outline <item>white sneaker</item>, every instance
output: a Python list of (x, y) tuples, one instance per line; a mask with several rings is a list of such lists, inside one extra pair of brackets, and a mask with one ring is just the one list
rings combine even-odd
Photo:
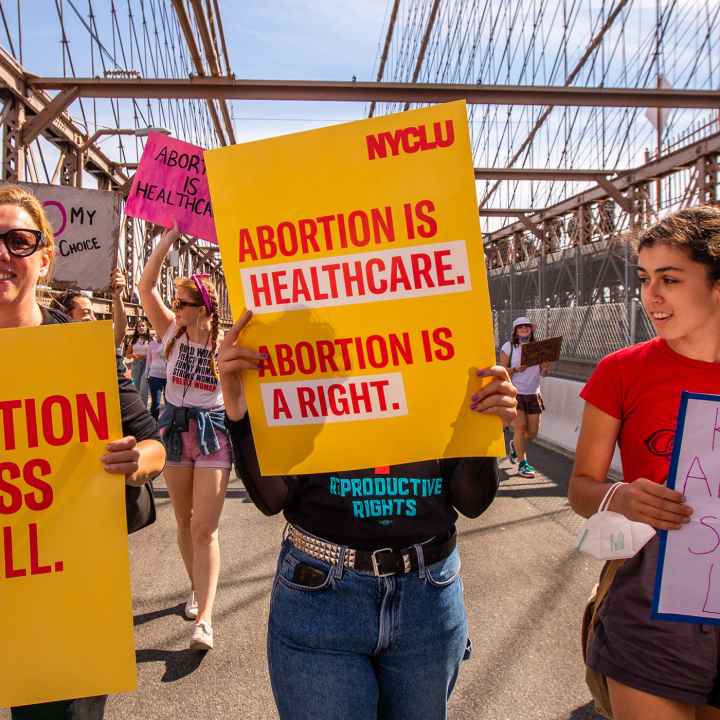
[(192, 650), (198, 650), (205, 651), (213, 648), (213, 631), (209, 622), (205, 621), (201, 621), (195, 624), (189, 647)]
[(197, 618), (199, 610), (198, 603), (194, 591), (191, 591), (191, 594), (185, 605), (184, 612), (187, 619), (191, 619), (193, 620)]

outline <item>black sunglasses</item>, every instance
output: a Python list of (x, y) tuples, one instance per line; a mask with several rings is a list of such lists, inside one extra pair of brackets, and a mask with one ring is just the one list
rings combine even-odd
[(40, 246), (45, 244), (46, 241), (42, 231), (31, 229), (10, 229), (3, 233), (0, 233), (0, 238), (4, 243), (10, 255), (18, 257), (27, 257), (33, 254)]
[(186, 307), (202, 307), (203, 303), (195, 303), (183, 300), (174, 299), (173, 303), (173, 307), (178, 310), (180, 310)]

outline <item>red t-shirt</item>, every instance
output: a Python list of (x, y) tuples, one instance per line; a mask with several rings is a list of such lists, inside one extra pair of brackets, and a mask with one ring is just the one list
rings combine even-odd
[(607, 355), (598, 365), (580, 395), (587, 402), (621, 421), (618, 439), (625, 482), (631, 482), (641, 476), (662, 484), (668, 475), (679, 408), (681, 391), (720, 394), (720, 363), (712, 363), (691, 359), (674, 352), (662, 338), (656, 338)]

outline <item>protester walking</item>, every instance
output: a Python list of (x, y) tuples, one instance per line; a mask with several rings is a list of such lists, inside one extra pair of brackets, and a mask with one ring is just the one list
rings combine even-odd
[(511, 339), (502, 346), (500, 361), (502, 366), (507, 368), (518, 393), (517, 399), (518, 405), (517, 416), (512, 425), (513, 437), (510, 443), (510, 460), (514, 463), (518, 463), (518, 475), (527, 478), (535, 478), (535, 470), (527, 458), (528, 445), (538, 434), (540, 423), (540, 416), (544, 408), (540, 388), (541, 378), (549, 368), (547, 363), (527, 367), (522, 364), (522, 344), (535, 341), (535, 326), (526, 316), (515, 318)]
[[(71, 318), (60, 311), (40, 306), (37, 297), (38, 282), (49, 283), (56, 251), (52, 230), (40, 202), (26, 190), (16, 186), (0, 185), (0, 328), (25, 327), (71, 322)], [(144, 408), (131, 382), (122, 377), (119, 354), (116, 358), (118, 370), (118, 384), (124, 437), (109, 443), (101, 461), (107, 472), (123, 476), (126, 485), (137, 487), (143, 485), (161, 472), (164, 464), (165, 450), (158, 440), (157, 425)], [(107, 696), (90, 697), (11, 708), (12, 720), (99, 720), (103, 719)], [(11, 657), (13, 651), (9, 647), (5, 657)], [(65, 352), (59, 346), (58, 353)], [(51, 363), (47, 371), (52, 373)]]
[(147, 369), (147, 359), (148, 347), (151, 340), (150, 330), (146, 321), (140, 318), (136, 324), (132, 335), (128, 345), (126, 356), (132, 360), (131, 371), (132, 380), (146, 406), (148, 398)]
[[(600, 362), (581, 393), (585, 404), (568, 496), (574, 511), (587, 518), (594, 513), (612, 485), (606, 478), (616, 444), (620, 449), (624, 481), (610, 499), (609, 509), (629, 519), (672, 532), (686, 525), (693, 513), (680, 492), (667, 488), (672, 441), (677, 425), (681, 391), (720, 394), (720, 208), (696, 207), (674, 213), (641, 234), (638, 243), (638, 271), (642, 304), (658, 335), (654, 339), (611, 353)], [(619, 567), (607, 565), (603, 572), (616, 571), (604, 602), (600, 607), (587, 659), (590, 669), (606, 678), (614, 720), (636, 719), (675, 720), (720, 718), (720, 686), (718, 670), (720, 627), (655, 619), (650, 616), (660, 541), (655, 537)]]
[[(490, 505), (498, 487), (497, 462), (492, 458), (439, 459), (390, 467), (298, 476), (261, 477), (241, 381), (241, 371), (254, 372), (262, 361), (262, 355), (235, 342), (251, 315), (246, 311), (223, 340), (219, 362), (229, 430), (236, 459), (237, 471), (256, 506), (268, 516), (282, 511), (288, 523), (271, 596), (268, 630), (268, 664), (275, 700), (282, 720), (321, 720), (326, 718), (416, 720), (440, 720), (447, 717), (447, 702), (458, 675), (461, 662), (470, 652), (455, 528), (458, 513), (477, 518)], [(471, 409), (500, 417), (507, 425), (516, 413), (515, 391), (504, 368), (494, 367), (478, 373), (492, 381), (473, 397)], [(379, 518), (358, 510), (349, 487), (363, 487), (386, 513)]]
[(207, 274), (176, 278), (173, 311), (166, 306), (156, 287), (164, 260), (180, 235), (176, 227), (164, 232), (148, 261), (139, 284), (139, 291), (144, 311), (160, 337), (167, 363), (166, 406), (159, 419), (168, 455), (165, 477), (176, 519), (178, 546), (190, 580), (191, 587), (185, 609), (186, 616), (195, 621), (190, 644), (191, 649), (210, 650), (214, 644), (212, 617), (220, 566), (218, 527), (232, 463), (230, 445), (226, 432), (223, 399), (217, 373), (216, 357), (219, 331), (219, 310), (217, 293)]
[(150, 397), (151, 406), (150, 411), (154, 418), (158, 419), (161, 405), (167, 381), (167, 363), (163, 353), (162, 343), (158, 339), (153, 337), (148, 344), (147, 363), (147, 381)]

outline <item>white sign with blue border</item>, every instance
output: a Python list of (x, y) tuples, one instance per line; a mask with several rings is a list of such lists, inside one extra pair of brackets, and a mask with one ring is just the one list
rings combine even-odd
[(712, 395), (683, 392), (667, 486), (682, 493), (693, 511), (690, 521), (680, 530), (660, 531), (660, 545), (652, 612), (652, 616), (656, 619), (708, 624), (720, 624), (720, 395)]

